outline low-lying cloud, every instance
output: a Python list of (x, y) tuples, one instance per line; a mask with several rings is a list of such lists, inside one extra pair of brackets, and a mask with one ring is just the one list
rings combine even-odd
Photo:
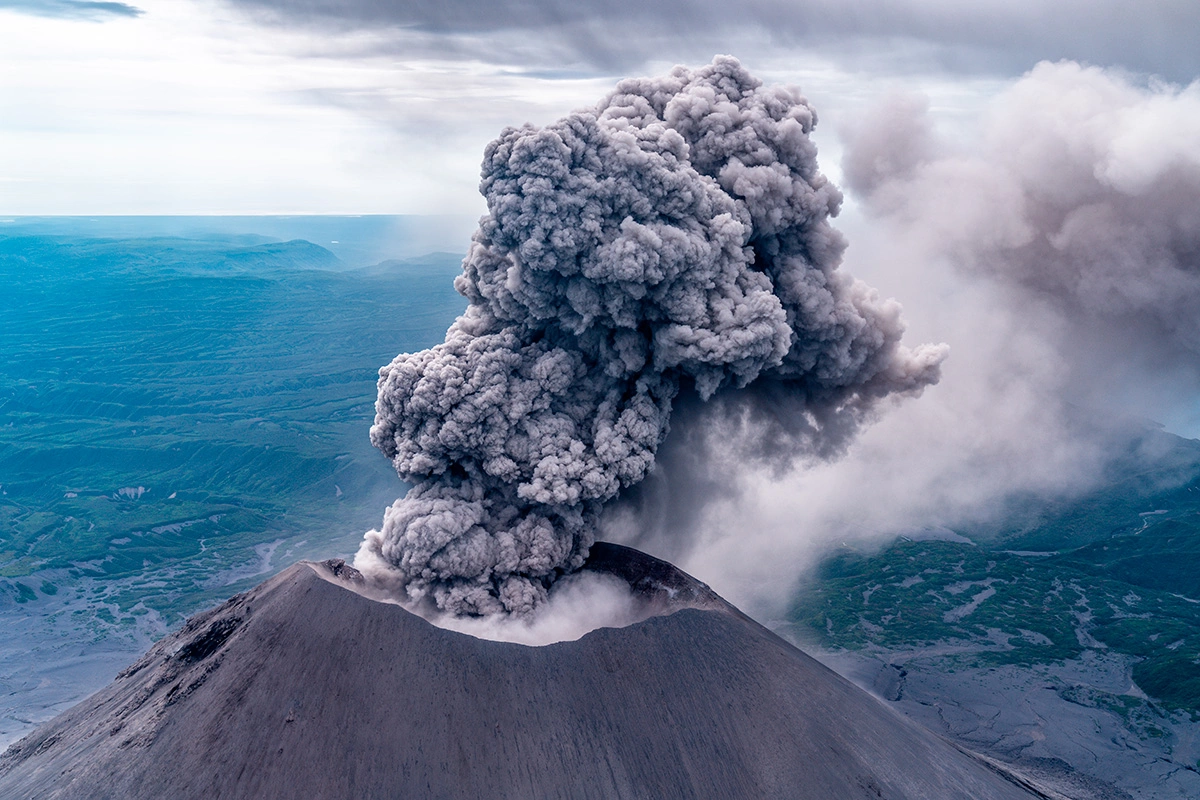
[(0, 0), (0, 10), (9, 10), (36, 16), (93, 20), (99, 21), (116, 17), (137, 17), (144, 13), (140, 8), (126, 3), (107, 0)]

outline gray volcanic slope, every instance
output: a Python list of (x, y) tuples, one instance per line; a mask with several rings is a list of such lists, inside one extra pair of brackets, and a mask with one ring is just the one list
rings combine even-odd
[(623, 577), (658, 615), (622, 629), (599, 629), (576, 641), (537, 647), (487, 641), (440, 629), (398, 606), (364, 597), (361, 576), (338, 561), (298, 564), (210, 612), (196, 616), (115, 679), (110, 686), (36, 730), (0, 757), (0, 798), (752, 798), (1026, 798), (1038, 796), (899, 716), (865, 693), (741, 614), (701, 584), (673, 567), (625, 547), (597, 544), (589, 568)]

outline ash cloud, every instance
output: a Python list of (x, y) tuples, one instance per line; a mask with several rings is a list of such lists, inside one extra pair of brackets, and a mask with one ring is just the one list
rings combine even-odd
[(648, 476), (669, 429), (694, 419), (737, 438), (736, 452), (785, 468), (798, 454), (835, 455), (888, 396), (916, 394), (937, 381), (946, 346), (902, 347), (899, 307), (837, 269), (846, 243), (829, 223), (843, 198), (818, 170), (811, 134), (817, 116), (795, 88), (763, 86), (734, 59), (722, 56), (699, 70), (676, 69), (665, 78), (625, 80), (600, 103), (544, 128), (509, 128), (486, 148), (480, 188), (489, 205), (455, 285), (470, 304), (436, 348), (400, 356), (380, 371), (376, 420), (370, 436), (413, 489), (386, 512), (382, 529), (368, 533), (358, 559), (415, 599), (457, 615), (530, 612), (544, 602), (552, 582), (582, 565), (604, 506)]
[(949, 259), (961, 272), (994, 282), (1019, 304), (1042, 307), (1056, 322), (1059, 349), (1065, 354), (1080, 402), (1097, 402), (1123, 383), (1197, 382), (1196, 356), (1200, 351), (1200, 108), (1200, 82), (1183, 87), (1161, 84), (1140, 85), (1097, 68), (1065, 63), (1041, 63), (994, 101), (976, 145), (957, 148), (939, 139), (919, 99), (897, 97), (873, 113), (848, 140), (845, 163), (848, 186), (864, 198), (872, 214), (919, 241), (930, 256)]
[[(807, 570), (833, 549), (873, 550), (903, 535), (922, 538), (965, 534), (979, 541), (1018, 534), (1045, 515), (1135, 474), (1168, 485), (1191, 477), (1168, 469), (1175, 438), (1159, 433), (1150, 419), (1185, 437), (1200, 434), (1197, 290), (1200, 192), (1200, 96), (1197, 85), (1171, 86), (1071, 63), (1040, 65), (980, 106), (959, 106), (913, 94), (893, 96), (859, 119), (839, 119), (844, 145), (842, 170), (851, 203), (838, 221), (852, 242), (845, 268), (884, 291), (902, 295), (914, 340), (948, 341), (954, 350), (940, 381), (917, 402), (901, 404), (858, 435), (844, 457), (789, 472), (731, 456), (728, 447), (716, 447), (703, 465), (687, 458), (705, 427), (683, 418), (658, 453), (661, 469), (611, 507), (604, 536), (642, 547), (705, 579), (717, 592), (759, 619), (783, 619)], [(677, 470), (700, 470), (702, 480), (677, 480)]]

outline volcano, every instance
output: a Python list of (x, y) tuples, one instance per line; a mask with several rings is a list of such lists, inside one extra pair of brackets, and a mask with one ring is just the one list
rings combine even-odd
[(255, 588), (189, 620), (96, 694), (34, 731), (0, 756), (0, 796), (7, 798), (797, 798), (972, 798), (976, 800), (1045, 797), (1029, 785), (903, 719), (875, 699), (744, 615), (700, 582), (667, 563), (628, 548), (599, 543), (584, 568), (625, 580), (646, 611), (646, 619), (623, 628), (599, 628), (576, 640), (535, 647), (480, 639), (436, 627), (397, 604), (374, 599), (361, 575), (341, 561), (299, 562)]

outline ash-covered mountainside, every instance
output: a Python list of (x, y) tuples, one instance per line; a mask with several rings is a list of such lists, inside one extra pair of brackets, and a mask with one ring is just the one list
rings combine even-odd
[(339, 562), (301, 563), (188, 623), (94, 696), (38, 729), (0, 757), (0, 796), (8, 798), (471, 798), (774, 797), (807, 798), (1025, 798), (1037, 796), (947, 743), (899, 718), (877, 701), (741, 614), (703, 585), (671, 566), (623, 547), (600, 544), (594, 548), (589, 568), (622, 578), (660, 614), (626, 628), (596, 630), (578, 640), (537, 647), (482, 640), (435, 627), (400, 607), (362, 595), (362, 577)]

